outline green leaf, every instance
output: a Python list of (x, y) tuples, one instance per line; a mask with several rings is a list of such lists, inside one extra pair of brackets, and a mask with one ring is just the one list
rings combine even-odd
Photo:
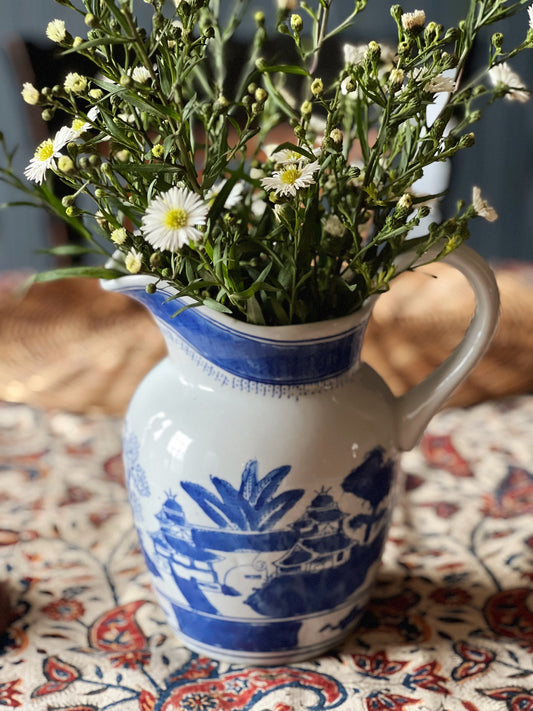
[(90, 40), (84, 42), (74, 47), (64, 50), (60, 55), (67, 55), (73, 53), (80, 53), (80, 51), (104, 45), (131, 45), (134, 39), (130, 37), (115, 37), (111, 38), (99, 37), (98, 39)]
[(92, 267), (86, 266), (84, 267), (70, 267), (55, 269), (38, 273), (33, 277), (33, 281), (38, 282), (46, 282), (75, 277), (83, 277), (101, 279), (112, 279), (122, 277), (127, 273), (116, 270), (103, 267)]
[(302, 146), (295, 145), (289, 141), (285, 141), (276, 147), (273, 152), (281, 151), (286, 149), (297, 153), (310, 160), (311, 161), (315, 161), (315, 156), (309, 151)]
[(249, 298), (246, 304), (247, 322), (250, 323), (260, 325), (265, 325), (265, 320), (260, 306), (257, 300), (254, 295), (254, 297)]
[(209, 297), (205, 297), (203, 300), (203, 303), (210, 308), (219, 312), (228, 314), (232, 313), (230, 309), (221, 303)]
[(141, 164), (130, 162), (115, 166), (120, 172), (122, 174), (145, 176), (152, 177), (150, 176), (166, 173), (179, 173), (184, 171), (182, 166), (171, 165), (160, 163), (147, 163)]
[(66, 245), (61, 245), (47, 249), (37, 250), (37, 253), (43, 253), (60, 256), (76, 256), (88, 254), (97, 254), (101, 253), (96, 250), (76, 244), (64, 244)]
[(309, 77), (309, 72), (305, 69), (297, 65), (273, 65), (269, 66), (266, 66), (261, 69), (262, 72), (269, 73), (275, 73), (280, 72), (284, 74), (294, 74), (302, 76)]

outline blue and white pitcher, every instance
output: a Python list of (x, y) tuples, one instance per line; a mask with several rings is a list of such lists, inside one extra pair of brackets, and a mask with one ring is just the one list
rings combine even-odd
[(248, 325), (204, 307), (189, 308), (174, 316), (184, 303), (168, 286), (149, 296), (144, 289), (151, 277), (127, 276), (103, 284), (105, 288), (130, 295), (147, 306), (163, 332), (169, 355), (146, 376), (134, 395), (125, 421), (124, 452), (129, 494), (139, 538), (158, 598), (171, 626), (189, 648), (205, 655), (237, 663), (283, 664), (312, 657), (338, 644), (356, 624), (369, 598), (385, 542), (397, 491), (398, 456), (416, 444), (429, 420), (480, 359), (493, 336), (498, 316), (498, 292), (492, 271), (476, 253), (463, 246), (445, 259), (466, 275), (476, 296), (476, 311), (466, 335), (451, 357), (426, 379), (401, 397), (394, 397), (379, 375), (360, 360), (361, 344), (374, 301), (350, 317), (305, 325), (274, 327)]

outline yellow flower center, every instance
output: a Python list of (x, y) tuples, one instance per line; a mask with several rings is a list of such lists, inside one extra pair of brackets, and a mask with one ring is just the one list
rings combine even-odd
[(35, 152), (35, 157), (40, 161), (45, 162), (53, 156), (54, 152), (54, 148), (52, 139), (47, 139), (40, 144), (37, 148)]
[(167, 228), (174, 230), (182, 228), (186, 226), (188, 221), (188, 214), (186, 210), (182, 207), (178, 207), (169, 210), (166, 214), (164, 219), (164, 223)]
[(72, 128), (76, 133), (80, 132), (85, 124), (85, 120), (84, 122), (83, 120), (78, 118), (79, 119), (74, 119), (72, 123)]
[(288, 185), (293, 185), (298, 178), (299, 178), (301, 174), (301, 170), (298, 168), (293, 166), (288, 168), (281, 173), (280, 178), (281, 182)]

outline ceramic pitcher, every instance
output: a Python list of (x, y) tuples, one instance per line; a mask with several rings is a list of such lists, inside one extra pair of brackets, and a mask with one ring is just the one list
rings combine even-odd
[(373, 300), (352, 316), (317, 323), (277, 327), (248, 325), (205, 307), (191, 307), (187, 299), (176, 299), (172, 289), (159, 284), (155, 295), (145, 292), (149, 277), (131, 275), (104, 283), (104, 287), (124, 293), (145, 304), (162, 330), (169, 353), (144, 379), (134, 395), (125, 420), (124, 457), (130, 501), (140, 542), (156, 594), (171, 626), (190, 649), (218, 659), (247, 664), (283, 664), (312, 657), (338, 644), (356, 626), (371, 593), (398, 492), (397, 476), (400, 453), (415, 446), (429, 420), (481, 358), (495, 330), (498, 314), (498, 292), (492, 271), (480, 256), (463, 246), (445, 259), (467, 277), (476, 297), (476, 312), (462, 342), (451, 356), (427, 378), (401, 397), (395, 397), (380, 376), (360, 359), (360, 351)]

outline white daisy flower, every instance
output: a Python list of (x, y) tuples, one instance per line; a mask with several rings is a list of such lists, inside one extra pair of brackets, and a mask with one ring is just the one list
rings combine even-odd
[(150, 72), (145, 66), (139, 65), (133, 69), (131, 76), (133, 80), (139, 83), (144, 84), (148, 82), (151, 78)]
[(507, 88), (506, 99), (512, 101), (517, 101), (521, 103), (528, 101), (530, 97), (530, 93), (526, 88), (519, 76), (512, 70), (507, 62), (492, 67), (488, 72), (490, 80), (493, 86), (503, 85)]
[[(241, 182), (237, 182), (233, 186), (227, 196), (223, 207), (228, 210), (236, 206), (241, 200), (243, 192), (243, 186)], [(210, 188), (205, 196), (205, 199), (209, 206), (211, 206), (224, 187), (227, 181), (223, 179), (222, 181), (218, 181)]]
[(87, 115), (88, 121), (85, 121), (80, 118), (75, 118), (69, 128), (70, 134), (68, 141), (72, 141), (77, 139), (85, 132), (92, 128), (92, 124), (99, 113), (98, 107), (94, 106), (88, 111)]
[(533, 4), (528, 7), (529, 23), (529, 28), (532, 29), (533, 29)]
[(332, 236), (337, 237), (343, 237), (346, 231), (344, 226), (338, 216), (334, 214), (329, 214), (324, 223), (324, 230)]
[(319, 161), (314, 161), (304, 165), (294, 163), (274, 172), (272, 177), (263, 178), (261, 181), (262, 186), (267, 190), (273, 190), (276, 195), (296, 196), (298, 190), (311, 186), (315, 181), (313, 175), (320, 167)]
[(278, 151), (273, 150), (269, 155), (270, 160), (277, 164), (281, 166), (290, 164), (295, 163), (306, 160), (305, 156), (299, 152), (290, 148), (286, 148)]
[(134, 123), (136, 118), (134, 114), (130, 113), (122, 112), (117, 115), (118, 118), (125, 123), (129, 124), (133, 124)]
[(425, 12), (422, 10), (414, 10), (414, 12), (403, 13), (401, 17), (401, 23), (404, 30), (409, 31), (416, 29), (422, 28), (425, 23)]
[(44, 140), (37, 148), (33, 157), (23, 173), (27, 179), (40, 184), (44, 181), (48, 169), (56, 167), (56, 158), (61, 155), (61, 151), (69, 141), (70, 132), (71, 128), (63, 127), (57, 133), (55, 137)]
[(429, 80), (424, 86), (424, 91), (431, 93), (443, 93), (447, 92), (450, 93), (455, 91), (456, 86), (456, 82), (452, 79), (443, 75), (439, 75)]
[(481, 191), (479, 187), (475, 186), (474, 185), (472, 193), (472, 201), (474, 209), (478, 215), (486, 219), (487, 221), (492, 222), (496, 220), (498, 216), (496, 210), (487, 203), (481, 196)]
[(359, 65), (364, 61), (366, 52), (368, 48), (368, 44), (362, 44), (354, 45), (347, 43), (343, 45), (343, 53), (345, 64), (350, 65)]
[(199, 238), (202, 234), (195, 226), (205, 224), (210, 206), (196, 194), (188, 189), (174, 186), (166, 192), (155, 197), (150, 203), (142, 219), (142, 229), (146, 240), (154, 247), (159, 250), (175, 251), (184, 245)]

